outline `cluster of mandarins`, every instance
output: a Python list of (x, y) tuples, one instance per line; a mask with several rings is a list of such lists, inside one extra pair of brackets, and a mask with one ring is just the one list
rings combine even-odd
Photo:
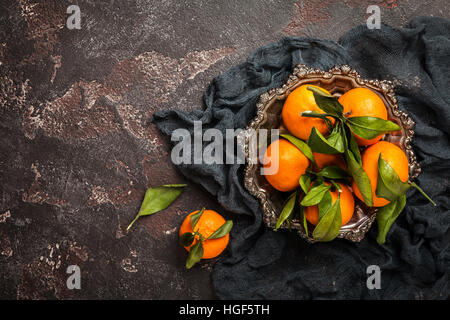
[[(417, 188), (431, 203), (436, 204), (414, 183), (408, 181), (409, 164), (406, 154), (396, 145), (386, 141), (380, 141), (386, 133), (397, 131), (401, 129), (398, 125), (388, 120), (387, 110), (381, 98), (374, 92), (366, 88), (357, 88), (349, 90), (338, 99), (322, 88), (311, 85), (303, 85), (292, 91), (285, 102), (281, 114), (284, 126), (289, 133), (280, 134), (280, 138), (269, 145), (264, 156), (264, 168), (278, 169), (265, 176), (268, 182), (276, 189), (282, 192), (290, 192), (280, 213), (276, 225), (276, 230), (284, 223), (289, 224), (295, 213), (299, 207), (304, 229), (308, 235), (308, 223), (314, 226), (311, 234), (317, 241), (331, 241), (337, 237), (341, 227), (349, 222), (354, 214), (355, 204), (354, 195), (369, 207), (381, 207), (377, 213), (378, 229), (377, 241), (381, 244), (385, 242), (387, 232), (405, 205), (406, 201), (405, 191), (411, 186)], [(229, 242), (229, 233), (233, 225), (232, 221), (226, 221), (218, 212), (202, 209), (188, 214), (179, 230), (180, 243), (189, 253), (185, 267), (190, 268), (202, 259), (214, 258), (221, 254)]]
[[(404, 207), (398, 204), (404, 198), (404, 193), (411, 184), (407, 184), (409, 168), (408, 159), (403, 150), (396, 145), (386, 141), (380, 141), (386, 133), (400, 130), (399, 126), (388, 120), (388, 113), (382, 99), (372, 90), (365, 88), (355, 88), (348, 91), (338, 98), (334, 97), (325, 89), (310, 85), (302, 85), (291, 92), (286, 99), (281, 113), (283, 124), (290, 134), (281, 134), (281, 138), (271, 143), (265, 152), (264, 169), (274, 165), (279, 168), (276, 173), (265, 176), (268, 182), (276, 189), (283, 192), (291, 192), (279, 217), (276, 228), (284, 223), (288, 224), (294, 213), (294, 208), (300, 208), (305, 230), (308, 222), (314, 226), (313, 237), (320, 241), (330, 241), (338, 235), (340, 227), (348, 223), (352, 218), (355, 207), (354, 195), (370, 207), (384, 207), (391, 203), (391, 207), (386, 208), (380, 216), (389, 222), (379, 221), (379, 242), (383, 243), (393, 219), (386, 219), (386, 215), (396, 216)], [(380, 166), (392, 171), (382, 172), (386, 184), (379, 186)], [(390, 187), (389, 179), (398, 180), (398, 187)], [(338, 199), (339, 206), (333, 206)], [(393, 209), (394, 203), (398, 207)]]

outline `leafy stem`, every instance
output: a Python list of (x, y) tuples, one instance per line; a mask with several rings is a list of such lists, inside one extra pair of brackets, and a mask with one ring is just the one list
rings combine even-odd
[(330, 180), (331, 183), (338, 192), (342, 192), (342, 190), (339, 184), (332, 180)]
[(274, 230), (278, 230), (283, 223), (284, 222), (293, 214), (298, 192), (296, 191), (295, 191), (288, 197), (284, 205), (281, 213), (277, 220), (276, 225)]
[(186, 185), (184, 184), (167, 184), (169, 185), (164, 185), (150, 188), (146, 191), (144, 199), (142, 203), (139, 211), (137, 215), (134, 219), (129, 225), (126, 230), (128, 231), (137, 219), (142, 216), (150, 215), (163, 210), (172, 204), (181, 193)]
[(200, 241), (193, 245), (190, 249), (186, 263), (186, 268), (188, 269), (192, 268), (195, 264), (201, 260), (203, 255), (204, 250), (203, 249), (203, 242), (200, 238)]

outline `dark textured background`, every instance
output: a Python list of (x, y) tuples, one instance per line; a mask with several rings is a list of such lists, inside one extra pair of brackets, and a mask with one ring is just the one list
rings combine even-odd
[[(279, 40), (283, 35), (302, 35), (336, 40), (354, 26), (365, 23), (367, 5), (378, 4), (382, 11), (382, 22), (395, 26), (402, 26), (415, 16), (424, 15), (450, 17), (450, 4), (447, 0), (297, 1), (137, 1), (54, 1), (2, 0), (0, 7), (0, 298), (121, 298), (192, 299), (215, 298), (210, 282), (211, 260), (188, 271), (184, 270), (186, 253), (177, 243), (177, 229), (186, 214), (203, 206), (228, 214), (200, 188), (191, 183), (177, 201), (165, 212), (139, 220), (127, 235), (125, 229), (136, 213), (146, 188), (153, 185), (186, 182), (170, 163), (169, 145), (153, 125), (146, 125), (146, 121), (157, 109), (176, 108), (188, 111), (201, 107), (202, 92), (213, 77), (243, 60), (251, 51), (266, 43)], [(72, 264), (80, 265), (82, 273), (82, 289), (71, 291), (66, 288), (66, 267)], [(82, 15), (81, 30), (68, 30), (65, 26), (69, 4), (79, 4)]]

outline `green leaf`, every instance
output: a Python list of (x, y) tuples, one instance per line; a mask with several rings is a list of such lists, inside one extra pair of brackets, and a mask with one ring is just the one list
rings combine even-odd
[(184, 247), (189, 247), (193, 242), (195, 238), (195, 234), (190, 232), (188, 232), (181, 235), (179, 241), (180, 245)]
[(356, 161), (360, 164), (362, 164), (361, 156), (360, 151), (355, 138), (350, 129), (345, 123), (344, 126), (344, 131), (342, 132), (344, 141), (345, 142), (346, 150), (351, 151)]
[(275, 230), (277, 230), (289, 216), (293, 213), (295, 205), (296, 195), (297, 197), (297, 191), (294, 191), (288, 198), (278, 218), (276, 223)]
[(344, 179), (350, 177), (350, 174), (346, 171), (339, 167), (335, 166), (326, 166), (320, 171), (315, 174), (318, 176), (320, 176), (331, 179)]
[(309, 192), (308, 191), (310, 187), (311, 183), (311, 179), (309, 174), (304, 174), (300, 177), (299, 182), (301, 188), (305, 194)]
[(331, 187), (331, 185), (327, 185), (323, 183), (319, 185), (311, 188), (304, 198), (302, 199), (301, 204), (303, 206), (312, 206), (317, 204), (321, 201), (325, 194)]
[(343, 111), (343, 107), (339, 102), (337, 98), (324, 92), (316, 87), (308, 86), (307, 89), (313, 92), (314, 97), (315, 101), (319, 108), (325, 112), (325, 113), (338, 117), (342, 116)]
[(231, 230), (233, 225), (233, 223), (231, 220), (227, 220), (221, 227), (216, 230), (213, 234), (208, 237), (208, 239), (215, 239), (223, 237), (228, 234)]
[(291, 214), (285, 221), (286, 224), (289, 231), (292, 231), (291, 227), (292, 221), (293, 214), (292, 216)]
[(321, 201), (320, 201), (318, 205), (319, 217), (319, 221), (323, 216), (329, 209), (332, 205), (332, 197), (330, 192), (329, 191), (325, 193), (325, 194)]
[(365, 171), (363, 170), (360, 152), (358, 146), (354, 137), (347, 125), (345, 125), (342, 132), (343, 138), (345, 142), (346, 148), (344, 154), (348, 169), (348, 171), (353, 178), (356, 183), (366, 205), (371, 206), (373, 205), (373, 199), (372, 190), (369, 179)]
[(319, 153), (329, 154), (333, 154), (340, 153), (340, 150), (337, 150), (334, 146), (330, 144), (324, 136), (314, 127), (313, 127), (310, 134), (308, 141), (308, 145), (312, 148), (311, 149)]
[(343, 125), (339, 122), (335, 127), (331, 133), (326, 139), (329, 145), (331, 146), (340, 153), (343, 153), (345, 150), (345, 140), (344, 142), (342, 131), (343, 131), (342, 126)]
[(324, 183), (324, 181), (323, 177), (317, 176), (317, 177), (313, 182), (311, 186), (311, 188), (313, 188), (320, 185)]
[(376, 196), (384, 198), (390, 201), (394, 201), (404, 194), (410, 188), (409, 184), (401, 181), (397, 174), (391, 166), (382, 158), (380, 153), (378, 160), (378, 177), (376, 191)]
[(190, 220), (192, 229), (193, 231), (195, 227), (205, 210), (204, 206), (200, 211), (194, 214), (190, 217)]
[(180, 195), (186, 185), (184, 184), (170, 184), (154, 187), (152, 187), (147, 190), (139, 211), (137, 215), (127, 228), (127, 232), (137, 219), (142, 216), (150, 215), (165, 209)]
[(203, 245), (201, 239), (199, 242), (194, 245), (190, 248), (189, 254), (187, 258), (186, 264), (186, 268), (189, 269), (193, 267), (196, 263), (200, 261), (203, 255)]
[(384, 244), (386, 240), (386, 236), (393, 223), (399, 215), (403, 209), (406, 203), (406, 197), (404, 193), (401, 197), (385, 206), (380, 208), (377, 213), (376, 217), (378, 226), (378, 230), (377, 241), (380, 244)]
[(315, 163), (314, 157), (311, 149), (305, 142), (289, 134), (280, 134), (280, 136), (286, 139), (296, 146), (311, 162)]
[(300, 209), (301, 210), (301, 214), (303, 225), (306, 235), (308, 235), (308, 225), (306, 217), (305, 210), (303, 206), (301, 206)]
[(382, 134), (395, 131), (402, 130), (398, 125), (391, 121), (379, 118), (362, 116), (364, 117), (348, 117), (346, 121), (353, 133), (362, 138), (367, 139), (372, 139)]
[(365, 203), (369, 206), (373, 206), (373, 201), (372, 190), (371, 186), (370, 181), (366, 173), (363, 169), (360, 163), (358, 163), (353, 154), (353, 153), (347, 150), (345, 153), (345, 156), (349, 172), (352, 176), (362, 196)]
[(405, 182), (401, 181), (397, 174), (389, 164), (383, 159), (380, 153), (378, 161), (378, 178), (376, 192), (376, 196), (384, 198), (390, 201), (394, 201), (406, 193), (406, 192), (411, 186), (415, 188), (428, 200), (436, 207), (436, 204), (418, 185), (413, 182)]
[(321, 241), (330, 241), (334, 239), (338, 236), (342, 222), (341, 212), (340, 207), (340, 194), (337, 199), (331, 207), (324, 213), (322, 217), (319, 221), (313, 232), (314, 239)]

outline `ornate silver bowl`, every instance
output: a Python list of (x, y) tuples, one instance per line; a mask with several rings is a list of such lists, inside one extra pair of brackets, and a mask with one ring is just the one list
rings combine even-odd
[[(251, 194), (259, 199), (263, 213), (264, 223), (271, 228), (275, 227), (277, 219), (287, 195), (274, 189), (260, 172), (261, 163), (260, 159), (250, 159), (249, 144), (251, 134), (260, 129), (279, 129), (281, 133), (286, 131), (282, 124), (281, 113), (284, 101), (292, 90), (304, 84), (312, 84), (325, 88), (336, 97), (353, 88), (362, 87), (371, 89), (378, 94), (385, 104), (388, 112), (388, 119), (397, 123), (402, 129), (401, 131), (385, 135), (383, 139), (397, 145), (406, 153), (409, 163), (409, 178), (413, 179), (419, 175), (421, 170), (410, 144), (414, 133), (413, 129), (415, 124), (407, 114), (398, 109), (397, 100), (394, 93), (393, 85), (391, 81), (370, 80), (364, 79), (353, 69), (347, 65), (337, 66), (326, 72), (321, 70), (311, 68), (300, 63), (295, 68), (285, 84), (280, 88), (273, 89), (261, 95), (257, 107), (257, 115), (247, 127), (243, 134), (243, 138), (245, 142), (245, 154), (247, 162), (244, 179), (245, 187)], [(378, 209), (368, 207), (355, 196), (355, 211), (351, 220), (345, 225), (341, 227), (338, 237), (357, 242), (362, 240), (375, 219)], [(311, 235), (311, 230), (307, 235), (298, 217), (294, 217), (291, 224), (291, 230), (296, 230), (300, 236), (311, 242), (315, 242)], [(260, 153), (257, 149), (255, 153), (258, 157)], [(283, 224), (282, 228), (286, 228)]]

